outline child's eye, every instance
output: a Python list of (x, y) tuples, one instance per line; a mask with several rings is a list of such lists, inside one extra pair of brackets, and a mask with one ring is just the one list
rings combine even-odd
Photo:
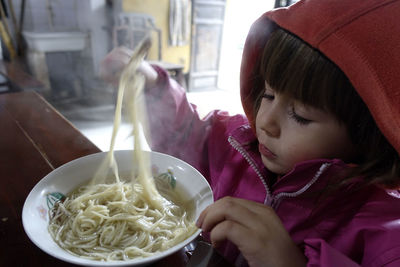
[(272, 94), (264, 93), (263, 95), (263, 99), (264, 98), (271, 101), (274, 100), (274, 95)]
[(306, 125), (312, 122), (312, 120), (310, 120), (298, 115), (295, 111), (294, 107), (292, 107), (289, 112), (289, 116), (293, 119), (298, 123), (301, 125)]

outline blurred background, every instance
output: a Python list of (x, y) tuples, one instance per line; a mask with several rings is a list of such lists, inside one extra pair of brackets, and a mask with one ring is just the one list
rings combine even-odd
[[(1, 40), (0, 63), (0, 94), (28, 90), (33, 90), (40, 94), (102, 150), (108, 150), (114, 116), (117, 89), (99, 78), (99, 65), (102, 59), (115, 47), (123, 45), (133, 49), (145, 35), (150, 34), (153, 40), (153, 45), (146, 59), (165, 68), (187, 91), (189, 100), (197, 106), (201, 117), (214, 109), (226, 110), (233, 114), (242, 112), (239, 94), (239, 72), (242, 51), (247, 33), (252, 23), (263, 13), (273, 8), (291, 5), (295, 0), (121, 0), (1, 0), (0, 11), (0, 34)], [(129, 137), (130, 129), (123, 126), (119, 132), (123, 137), (117, 144), (117, 149), (128, 149), (132, 147)]]

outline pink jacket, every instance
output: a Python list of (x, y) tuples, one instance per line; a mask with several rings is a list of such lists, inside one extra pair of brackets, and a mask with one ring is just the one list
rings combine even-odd
[[(338, 3), (343, 9), (350, 0), (308, 0), (297, 4), (290, 8), (267, 13), (254, 24), (246, 43), (242, 65), (241, 86), (242, 99), (247, 117), (242, 115), (230, 116), (225, 112), (214, 111), (204, 118), (200, 119), (195, 106), (188, 103), (184, 90), (161, 69), (154, 67), (159, 74), (157, 87), (147, 89), (147, 102), (152, 138), (151, 146), (153, 150), (173, 155), (186, 161), (199, 170), (208, 180), (212, 188), (216, 200), (225, 196), (232, 196), (256, 201), (273, 207), (294, 241), (302, 248), (310, 266), (400, 266), (400, 192), (396, 190), (386, 190), (376, 186), (370, 186), (357, 191), (350, 191), (357, 183), (355, 182), (327, 197), (321, 197), (321, 192), (340, 170), (348, 167), (340, 160), (318, 159), (300, 163), (291, 171), (272, 185), (271, 175), (263, 165), (257, 147), (257, 141), (252, 129), (251, 103), (244, 100), (247, 93), (251, 86), (250, 77), (253, 65), (258, 55), (259, 40), (266, 41), (267, 35), (257, 38), (259, 31), (267, 32), (276, 25), (271, 24), (271, 19), (285, 12), (292, 21), (296, 21), (296, 10), (311, 2), (318, 2), (324, 16), (328, 16), (324, 4)], [(232, 261), (237, 263), (241, 258), (238, 251), (233, 244), (227, 244), (221, 252)], [(383, 3), (399, 3), (400, 1), (364, 0), (361, 6), (364, 13), (373, 10), (372, 6), (368, 8), (363, 4), (367, 3), (376, 7)], [(395, 135), (387, 129), (387, 136)], [(390, 8), (396, 8), (400, 13), (399, 4)], [(313, 32), (307, 32), (307, 36), (312, 36)], [(343, 14), (337, 9), (333, 10), (339, 14)], [(283, 14), (280, 21), (285, 21)], [(306, 12), (301, 10), (302, 16)], [(362, 12), (353, 12), (358, 15)]]
[[(215, 200), (227, 196), (232, 196), (256, 201), (273, 207), (293, 239), (303, 250), (308, 260), (308, 266), (390, 266), (400, 266), (400, 191), (389, 191), (373, 186), (348, 195), (346, 190), (341, 190), (326, 199), (320, 199), (321, 191), (337, 172), (346, 166), (342, 161), (319, 159), (300, 163), (290, 172), (273, 185), (269, 184), (269, 173), (262, 164), (257, 147), (256, 138), (244, 115), (229, 116), (226, 112), (214, 111), (203, 119), (199, 118), (195, 106), (188, 103), (184, 90), (173, 80), (168, 79), (165, 71), (155, 67), (159, 74), (158, 87), (149, 89), (147, 98), (149, 110), (153, 150), (173, 155), (186, 161), (199, 170), (208, 180), (213, 190)], [(222, 253), (234, 263), (239, 251), (230, 243)]]

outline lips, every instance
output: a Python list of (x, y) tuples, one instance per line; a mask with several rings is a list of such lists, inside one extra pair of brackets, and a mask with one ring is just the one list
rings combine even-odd
[(276, 155), (269, 150), (268, 148), (261, 144), (260, 143), (258, 147), (261, 154), (266, 157), (272, 159), (276, 158)]

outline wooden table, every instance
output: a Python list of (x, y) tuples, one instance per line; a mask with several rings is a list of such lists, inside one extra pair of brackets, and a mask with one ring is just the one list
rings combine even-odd
[[(42, 251), (31, 242), (24, 231), (22, 223), (22, 210), (25, 199), (31, 190), (43, 177), (54, 169), (74, 159), (101, 151), (37, 93), (31, 91), (5, 94), (0, 94), (0, 194), (0, 266), (72, 266), (71, 264), (58, 260)], [(153, 266), (186, 266), (190, 256), (188, 247), (152, 265)]]
[(84, 136), (68, 121), (40, 96), (34, 91), (0, 94), (0, 204), (0, 266), (71, 266), (44, 253), (31, 242), (25, 233), (22, 224), (22, 210), (25, 199), (36, 183), (47, 174), (61, 165), (74, 159), (93, 153), (101, 151)]
[(9, 88), (9, 92), (13, 92), (25, 90), (34, 90), (38, 92), (44, 93), (48, 91), (43, 84), (27, 72), (21, 59), (16, 59), (12, 62), (5, 61), (0, 59), (0, 74), (4, 76), (7, 80), (6, 84)]

